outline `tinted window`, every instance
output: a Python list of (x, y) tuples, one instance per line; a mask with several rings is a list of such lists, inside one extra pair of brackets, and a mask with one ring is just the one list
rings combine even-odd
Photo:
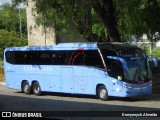
[(67, 65), (68, 63), (68, 58), (67, 51), (54, 51), (52, 55), (52, 63), (55, 65)]
[(68, 55), (69, 55), (69, 65), (80, 65), (93, 66), (97, 67), (104, 68), (102, 61), (102, 60), (98, 51), (96, 50), (77, 50), (75, 51), (70, 51)]
[(109, 56), (117, 56), (117, 53), (114, 51), (105, 49), (101, 49), (101, 52), (104, 57)]
[(104, 66), (102, 60), (98, 51), (96, 50), (87, 50), (89, 51), (85, 51), (84, 57), (85, 65), (89, 66), (93, 66), (97, 67), (104, 68)]
[(6, 60), (8, 63), (15, 64), (27, 64), (44, 65), (66, 65), (68, 62), (67, 55), (67, 51), (8, 51), (4, 54), (6, 55)]
[(6, 61), (9, 63), (13, 64), (15, 60), (15, 54), (12, 52), (6, 51), (8, 52), (5, 52)]
[(6, 52), (6, 61), (12, 64), (24, 64), (33, 65), (31, 64), (38, 65), (80, 65), (93, 66), (97, 67), (104, 68), (103, 65), (101, 58), (98, 51), (96, 50), (76, 50), (74, 51), (14, 51)]
[(77, 50), (73, 51), (68, 51), (69, 61), (69, 63), (67, 64), (72, 65), (84, 65), (84, 50)]

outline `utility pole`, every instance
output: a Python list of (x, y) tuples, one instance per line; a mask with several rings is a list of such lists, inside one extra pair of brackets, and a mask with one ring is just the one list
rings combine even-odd
[(22, 39), (22, 26), (21, 23), (22, 25), (21, 21), (23, 21), (21, 19), (20, 8), (21, 10), (20, 6), (20, 4), (18, 8), (19, 10), (19, 21), (20, 27), (19, 25), (20, 32), (20, 36)]

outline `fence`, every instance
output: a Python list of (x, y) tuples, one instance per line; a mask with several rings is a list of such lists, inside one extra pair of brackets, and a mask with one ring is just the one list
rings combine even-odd
[(151, 47), (153, 44), (153, 47), (157, 47), (157, 43), (156, 42), (150, 43), (152, 42), (135, 42), (130, 44), (135, 45), (138, 47), (142, 47), (140, 48), (147, 47), (148, 47), (148, 52), (151, 53), (152, 53), (152, 48)]

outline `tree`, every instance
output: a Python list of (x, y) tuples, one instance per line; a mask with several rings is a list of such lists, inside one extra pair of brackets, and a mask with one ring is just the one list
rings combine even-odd
[[(104, 26), (108, 29), (108, 30), (110, 41), (120, 41), (119, 34), (116, 25), (116, 21), (115, 10), (113, 2), (113, 0), (109, 0), (109, 2), (107, 2), (104, 0), (99, 0), (98, 2), (95, 0), (48, 0), (35, 0), (36, 2), (36, 8), (37, 12), (42, 14), (41, 18), (38, 19), (37, 22), (38, 23), (49, 25), (52, 25), (54, 20), (56, 28), (60, 29), (60, 28), (69, 24), (72, 26), (76, 26), (75, 27), (79, 32), (79, 33), (83, 34), (86, 39), (90, 41), (94, 41), (101, 38), (100, 37), (100, 36), (92, 32), (92, 28), (96, 28), (95, 27), (94, 25), (98, 23), (92, 23), (92, 13), (95, 14), (95, 13), (100, 17), (103, 22), (104, 25), (100, 26), (98, 27), (104, 28)], [(102, 15), (103, 11), (105, 13), (106, 13), (103, 17)], [(16, 2), (22, 1), (24, 0), (16, 0)], [(45, 19), (47, 21), (42, 21)], [(109, 11), (109, 15), (108, 13)]]
[(146, 0), (148, 1), (144, 1), (142, 8), (143, 14), (144, 12), (144, 17), (142, 18), (145, 22), (146, 20), (146, 32), (151, 41), (152, 41), (153, 37), (156, 32), (160, 32), (160, 21), (159, 19), (160, 15), (160, 11), (159, 13), (160, 9), (160, 0)]
[[(85, 38), (89, 41), (102, 41), (108, 39), (106, 38), (111, 38), (107, 41), (117, 41), (119, 42), (124, 40), (121, 38), (127, 38), (127, 39), (132, 36), (130, 35), (142, 36), (142, 34), (146, 33), (155, 34), (155, 32), (159, 32), (159, 28), (160, 20), (159, 22), (160, 12), (160, 0), (141, 0), (137, 1), (133, 0), (97, 0), (35, 0), (36, 2), (36, 9), (41, 15), (37, 21), (37, 23), (44, 23), (48, 25), (52, 25), (51, 24), (54, 20), (55, 26), (57, 31), (60, 30), (66, 26), (74, 26), (79, 32), (79, 33), (83, 34)], [(18, 1), (25, 1), (23, 0), (15, 0)], [(45, 19), (45, 22), (41, 21)]]
[(160, 12), (160, 0), (138, 0), (140, 1), (130, 0), (131, 1), (126, 0), (120, 1), (122, 0), (117, 0), (116, 3), (116, 7), (118, 23), (118, 29), (121, 35), (128, 38), (129, 37), (132, 35), (137, 35), (135, 36), (140, 37), (144, 34), (149, 34), (149, 33), (153, 35), (157, 32), (160, 32), (160, 23), (159, 19), (160, 15), (159, 10)]
[(6, 3), (1, 6), (0, 7), (0, 38), (0, 61), (3, 57), (3, 54), (4, 50), (6, 47), (21, 46), (26, 46), (27, 44), (26, 27), (26, 17), (25, 10), (23, 9), (21, 9), (22, 27), (23, 38), (20, 37), (19, 30), (20, 32), (19, 27), (20, 29), (19, 24), (18, 9), (16, 7)]
[(110, 40), (111, 41), (115, 41), (120, 42), (120, 40), (121, 42), (120, 37), (117, 26), (117, 22), (115, 9), (114, 2), (113, 0), (93, 0), (93, 7), (96, 12), (102, 21), (103, 23), (108, 29)]
[(12, 47), (17, 46), (15, 47), (20, 46), (26, 46), (27, 44), (27, 37), (20, 38), (20, 35), (15, 32), (16, 31), (11, 31), (11, 32), (1, 29), (0, 32), (0, 47), (1, 45), (0, 50), (0, 59), (4, 58), (3, 57), (3, 53), (5, 48), (10, 47)]
[[(20, 26), (19, 28), (20, 24), (19, 17), (18, 8), (10, 4), (6, 3), (0, 6), (0, 29), (4, 29), (8, 31), (14, 31), (19, 32)], [(26, 23), (26, 14), (25, 9), (20, 9), (21, 13), (20, 12), (22, 20), (21, 23), (22, 21), (21, 25), (22, 23), (22, 32), (23, 34), (27, 34)]]

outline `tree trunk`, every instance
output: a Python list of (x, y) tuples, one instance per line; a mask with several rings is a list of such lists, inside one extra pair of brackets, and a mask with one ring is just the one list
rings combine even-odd
[(28, 39), (28, 45), (31, 46), (40, 46), (51, 45), (55, 45), (56, 43), (55, 28), (54, 30), (53, 26), (49, 27), (47, 27), (43, 25), (38, 26), (36, 23), (36, 18), (38, 15), (36, 11), (34, 10), (35, 8), (35, 1), (33, 0), (28, 0), (28, 5), (26, 9), (27, 19), (27, 23)]
[[(117, 27), (117, 21), (116, 17), (115, 8), (113, 2), (113, 0), (102, 0), (100, 3), (100, 0), (93, 0), (93, 4), (92, 5), (95, 11), (98, 15), (102, 21), (104, 25), (105, 25), (108, 30), (110, 40), (108, 41), (113, 42), (121, 42), (119, 33)], [(104, 14), (105, 13), (107, 14)]]

